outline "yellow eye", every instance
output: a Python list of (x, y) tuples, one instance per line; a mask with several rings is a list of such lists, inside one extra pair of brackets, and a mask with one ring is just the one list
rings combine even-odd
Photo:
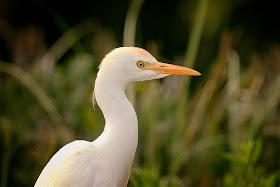
[(141, 61), (140, 60), (137, 64), (137, 65), (139, 68), (143, 68), (145, 65), (145, 63)]

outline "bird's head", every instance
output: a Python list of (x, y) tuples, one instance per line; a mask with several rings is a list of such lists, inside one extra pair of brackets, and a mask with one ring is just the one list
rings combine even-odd
[(106, 56), (102, 61), (99, 68), (99, 74), (108, 73), (112, 78), (127, 82), (127, 83), (137, 81), (142, 81), (162, 78), (172, 74), (183, 75), (188, 75), (197, 76), (202, 75), (196, 71), (189, 68), (158, 62), (150, 53), (143, 49), (135, 47), (120, 47), (115, 49), (108, 54)]

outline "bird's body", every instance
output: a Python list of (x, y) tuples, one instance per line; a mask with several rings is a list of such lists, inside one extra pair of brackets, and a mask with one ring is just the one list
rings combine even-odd
[(125, 90), (128, 83), (136, 81), (141, 81), (161, 78), (173, 74), (178, 74), (199, 75), (199, 73), (190, 69), (172, 65), (157, 62), (155, 58), (149, 53), (143, 49), (134, 47), (122, 47), (114, 50), (107, 55), (103, 60), (100, 66), (95, 85), (95, 89), (94, 96), (104, 115), (105, 121), (105, 127), (103, 132), (95, 141), (91, 142), (81, 140), (77, 140), (66, 145), (57, 152), (51, 159), (45, 167), (36, 182), (35, 187), (72, 187), (76, 186), (83, 187), (125, 187), (127, 184), (137, 145), (138, 137), (138, 123), (136, 114), (132, 105), (126, 97)]

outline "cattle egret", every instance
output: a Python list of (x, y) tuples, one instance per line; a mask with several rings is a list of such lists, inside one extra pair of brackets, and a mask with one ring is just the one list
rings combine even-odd
[(93, 96), (103, 113), (105, 120), (105, 127), (103, 132), (95, 141), (91, 142), (81, 140), (77, 140), (70, 143), (61, 148), (51, 159), (46, 165), (36, 182), (35, 187), (124, 187), (127, 185), (138, 141), (138, 123), (136, 114), (132, 105), (126, 97), (125, 90), (128, 83), (138, 81), (142, 81), (162, 78), (172, 74), (197, 76), (202, 75), (198, 72), (191, 69), (179, 66), (158, 62), (150, 53), (143, 49), (135, 47), (121, 47), (115, 49), (105, 56), (100, 65), (95, 84)]

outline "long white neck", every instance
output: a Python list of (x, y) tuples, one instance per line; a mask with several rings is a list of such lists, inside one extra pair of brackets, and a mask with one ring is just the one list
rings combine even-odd
[(137, 145), (138, 137), (138, 126), (137, 117), (134, 109), (132, 105), (127, 98), (125, 94), (125, 90), (127, 83), (112, 77), (107, 76), (106, 73), (99, 72), (95, 84), (95, 96), (97, 103), (102, 111), (104, 115), (105, 121), (105, 127), (103, 133), (94, 141), (96, 145), (100, 145), (100, 149), (106, 153), (106, 155), (111, 155), (108, 159), (111, 163), (111, 164), (117, 166), (113, 168), (120, 168), (120, 172), (128, 172), (125, 170), (130, 169), (134, 156)]

